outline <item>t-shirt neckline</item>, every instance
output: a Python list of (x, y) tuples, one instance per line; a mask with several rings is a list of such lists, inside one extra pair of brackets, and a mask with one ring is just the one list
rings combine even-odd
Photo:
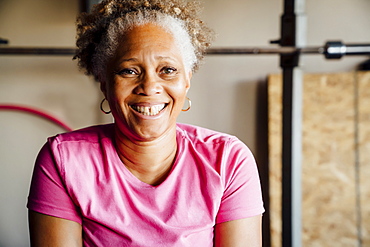
[(167, 177), (158, 185), (153, 185), (146, 183), (142, 181), (138, 178), (125, 166), (123, 162), (120, 158), (116, 148), (114, 137), (114, 126), (111, 130), (111, 134), (109, 137), (109, 148), (112, 152), (111, 165), (118, 165), (118, 169), (122, 171), (125, 177), (129, 182), (135, 186), (140, 186), (138, 187), (153, 189), (157, 189), (164, 186), (172, 180), (173, 180), (176, 175), (173, 174), (179, 169), (178, 167), (179, 161), (179, 154), (182, 153), (184, 143), (184, 139), (181, 130), (180, 131), (177, 125), (176, 129), (176, 133), (177, 149), (173, 165)]

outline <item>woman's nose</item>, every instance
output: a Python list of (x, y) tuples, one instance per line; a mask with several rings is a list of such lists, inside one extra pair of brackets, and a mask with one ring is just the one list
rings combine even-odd
[(145, 74), (141, 79), (139, 83), (135, 89), (135, 93), (137, 94), (150, 96), (151, 95), (159, 94), (161, 93), (163, 89), (161, 83), (159, 82), (159, 78), (154, 74)]

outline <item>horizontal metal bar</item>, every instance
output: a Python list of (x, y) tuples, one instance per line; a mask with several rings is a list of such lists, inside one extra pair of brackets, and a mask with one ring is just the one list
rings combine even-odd
[[(301, 53), (306, 54), (323, 54), (323, 48), (319, 47), (300, 48), (290, 47), (266, 48), (250, 47), (252, 48), (211, 48), (207, 50), (207, 55), (255, 55), (264, 54), (266, 55), (283, 54)], [(70, 48), (56, 48), (18, 47), (0, 47), (0, 55), (75, 55), (76, 49)]]
[(304, 48), (288, 47), (268, 48), (270, 47), (264, 48), (253, 47), (251, 48), (212, 48), (208, 49), (207, 54), (210, 55), (258, 55), (262, 54), (266, 55), (283, 54), (292, 54), (296, 53), (303, 54), (323, 54), (325, 50), (321, 47), (310, 47)]
[[(338, 54), (338, 58), (344, 55), (370, 55), (370, 44), (358, 45), (342, 45), (339, 50), (338, 47), (327, 45), (323, 47), (318, 46), (314, 47), (305, 47), (301, 48), (293, 47), (281, 47), (273, 48), (269, 47), (263, 48), (256, 47), (236, 48), (211, 48), (207, 51), (206, 55), (274, 55), (295, 54), (293, 53), (302, 54), (311, 54), (334, 55)], [(48, 55), (67, 56), (71, 56), (75, 55), (76, 49), (74, 48), (55, 48), (21, 47), (16, 47), (0, 46), (0, 55)]]
[(361, 45), (357, 45), (355, 46), (346, 46), (346, 55), (366, 55), (370, 53), (370, 47), (368, 44), (367, 46), (365, 45), (359, 46)]
[(75, 53), (76, 49), (72, 48), (51, 48), (31, 47), (1, 47), (0, 45), (0, 55), (64, 55), (75, 55)]

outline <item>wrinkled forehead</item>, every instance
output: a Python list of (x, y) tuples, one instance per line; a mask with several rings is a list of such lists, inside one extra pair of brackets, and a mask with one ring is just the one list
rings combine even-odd
[(118, 45), (116, 53), (116, 56), (125, 59), (129, 59), (138, 55), (138, 54), (145, 55), (153, 55), (159, 57), (166, 57), (175, 59), (184, 63), (184, 57), (178, 44), (179, 42), (174, 38), (173, 34), (167, 31), (163, 28), (155, 24), (148, 23), (143, 25), (136, 26), (127, 31), (123, 33)]
[[(123, 34), (131, 31), (137, 27), (144, 26), (150, 24), (152, 28), (155, 26), (162, 28), (166, 32), (172, 36), (175, 44), (181, 53), (182, 55), (185, 66), (187, 69), (191, 70), (196, 62), (196, 58), (194, 46), (192, 44), (190, 36), (186, 30), (184, 22), (171, 16), (165, 14), (159, 13), (146, 13), (139, 12), (135, 13), (128, 14), (124, 19), (119, 20), (120, 31), (121, 29)], [(151, 35), (155, 36), (155, 32), (151, 32)]]

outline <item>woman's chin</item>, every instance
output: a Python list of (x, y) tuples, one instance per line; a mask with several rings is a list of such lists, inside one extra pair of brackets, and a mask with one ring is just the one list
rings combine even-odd
[(169, 125), (168, 122), (166, 123), (152, 123), (140, 124), (136, 124), (130, 127), (124, 124), (117, 124), (120, 132), (125, 136), (133, 141), (138, 141), (147, 142), (152, 141), (163, 138), (165, 135), (166, 137), (168, 133), (176, 133), (171, 131), (172, 130), (176, 130), (176, 123)]
[(176, 132), (176, 121), (175, 117), (171, 115), (167, 108), (155, 115), (150, 115), (142, 114), (132, 109), (131, 108), (128, 114), (115, 114), (115, 121), (117, 126), (122, 134), (128, 138), (133, 140), (140, 141), (152, 141), (167, 135), (168, 133), (172, 134)]
[(163, 138), (169, 131), (166, 129), (162, 127), (156, 127), (158, 128), (152, 127), (150, 128), (145, 128), (136, 130), (134, 136), (136, 136), (138, 140), (145, 141), (152, 141)]

